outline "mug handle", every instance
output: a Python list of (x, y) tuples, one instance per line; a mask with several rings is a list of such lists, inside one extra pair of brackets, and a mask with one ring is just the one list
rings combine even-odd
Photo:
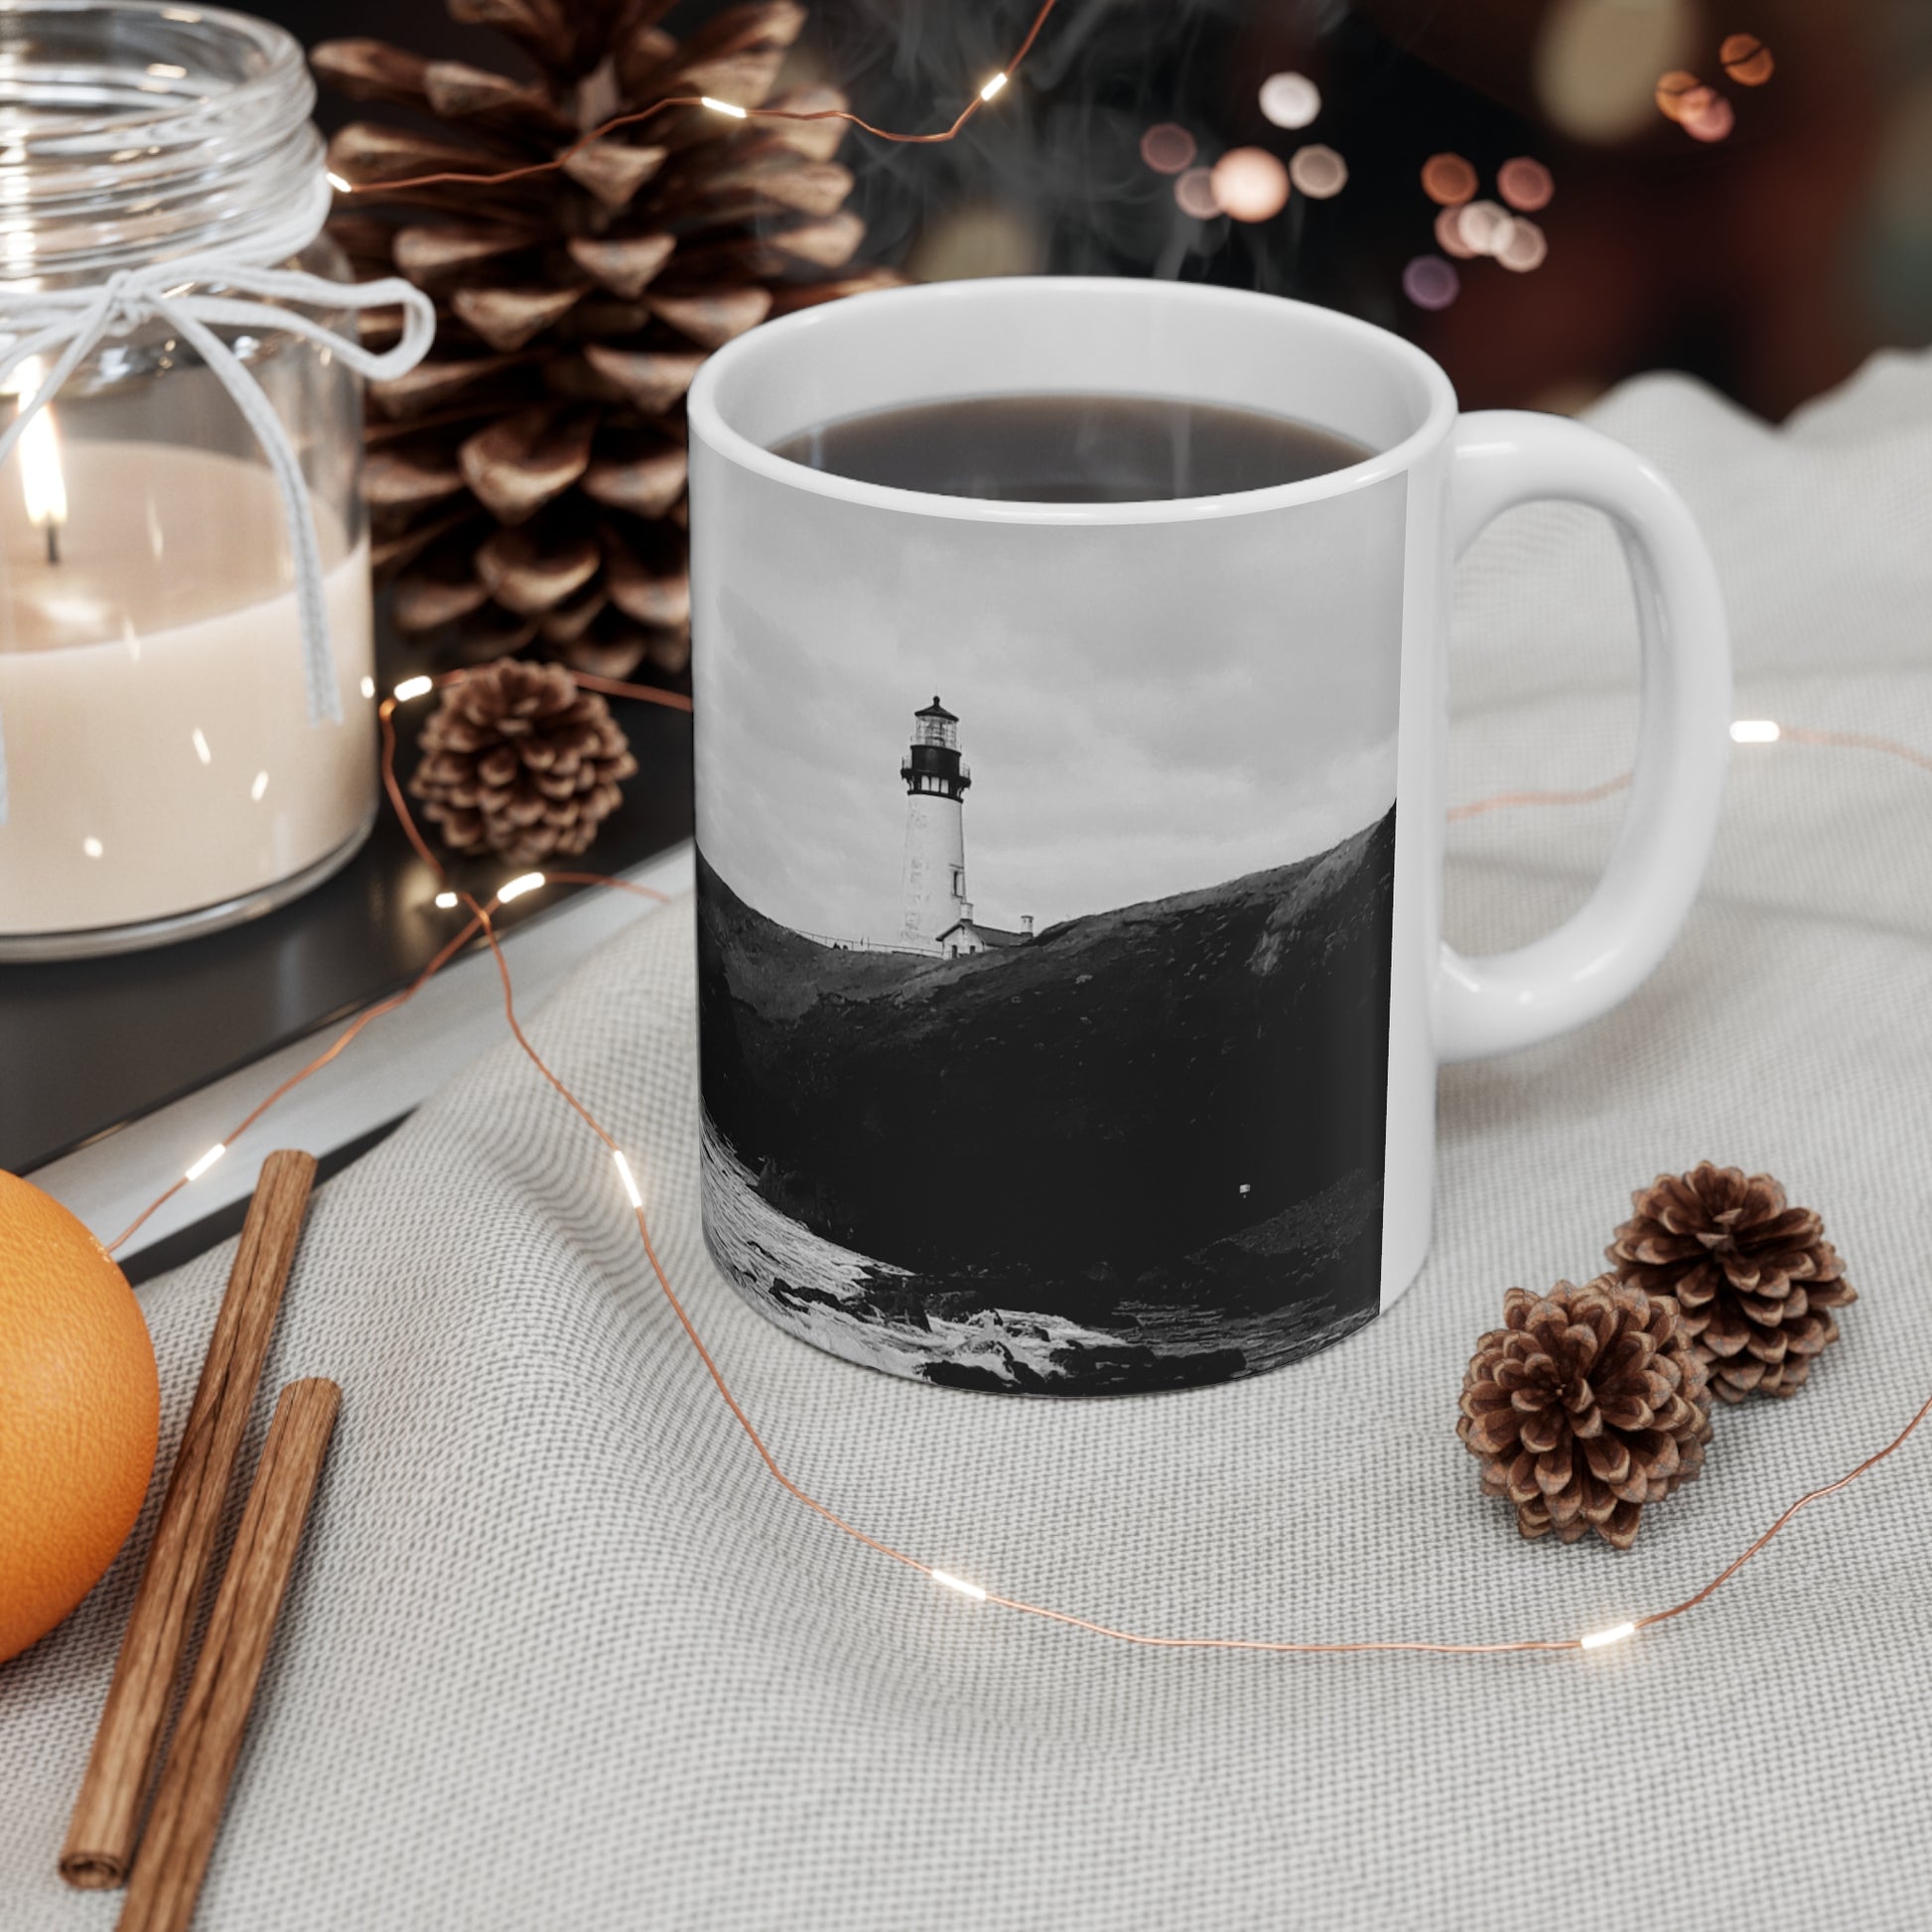
[(1616, 526), (1633, 580), (1640, 633), (1641, 724), (1626, 813), (1604, 874), (1587, 902), (1555, 931), (1513, 951), (1471, 959), (1442, 945), (1436, 1025), (1441, 1060), (1458, 1061), (1511, 1050), (1560, 1035), (1600, 1016), (1631, 993), (1662, 959), (1693, 903), (1714, 840), (1728, 756), (1731, 690), (1727, 625), (1715, 565), (1686, 504), (1654, 468), (1620, 443), (1566, 418), (1519, 411), (1488, 411), (1462, 416), (1453, 433), (1449, 520), (1453, 554), (1459, 558), (1491, 519), (1514, 505), (1541, 499), (1573, 500), (1606, 512)]

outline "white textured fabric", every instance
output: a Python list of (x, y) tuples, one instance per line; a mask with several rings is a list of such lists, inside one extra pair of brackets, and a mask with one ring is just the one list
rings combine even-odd
[[(1272, 1657), (1139, 1652), (969, 1603), (837, 1537), (763, 1474), (648, 1281), (610, 1161), (509, 1046), (492, 1053), (318, 1199), (272, 1360), (272, 1381), (327, 1372), (346, 1389), (341, 1432), (197, 1921), (204, 1928), (976, 1928), (1310, 1925), (1326, 1929), (1925, 1926), (1932, 1899), (1932, 1437), (1803, 1519), (1706, 1609), (1589, 1658)], [(590, 960), (532, 1033), (633, 1153), (674, 1278), (781, 1460), (849, 1517), (959, 1575), (1145, 1629), (1340, 1637), (1577, 1634), (1674, 1600), (1710, 1576), (1799, 1490), (1843, 1471), (1897, 1429), (1931, 1386), (1932, 778), (1879, 757), (1784, 746), (1739, 751), (1711, 882), (1685, 939), (1639, 998), (1580, 1036), (1445, 1077), (1438, 1242), (1401, 1306), (1342, 1346), (1275, 1375), (1221, 1389), (1084, 1404), (1019, 1401), (912, 1386), (817, 1356), (743, 1308), (707, 1265), (697, 1233), (689, 907), (662, 912)], [(1824, 1213), (1863, 1297), (1802, 1396), (1723, 1413), (1706, 1476), (1650, 1516), (1634, 1552), (1522, 1544), (1450, 1432), (1463, 1361), (1509, 1284), (1589, 1275), (1634, 1183), (1705, 1155), (1775, 1171)], [(1777, 434), (1675, 378), (1628, 385), (1597, 416), (1678, 481), (1710, 532), (1734, 606), (1742, 712), (1932, 742), (1932, 359), (1889, 358)], [(1633, 720), (1629, 611), (1608, 537), (1580, 514), (1538, 508), (1497, 526), (1459, 585), (1455, 795), (1595, 781), (1621, 765)], [(61, 1631), (0, 1673), (0, 1926), (19, 1932), (109, 1926), (117, 1900), (63, 1891), (53, 1864), (127, 1606), (145, 1526), (108, 1582)], [(1457, 830), (1449, 900), (1457, 941), (1495, 946), (1546, 926), (1584, 891), (1614, 823), (1617, 804), (1478, 818)], [(228, 1258), (223, 1250), (149, 1288), (173, 1449)]]

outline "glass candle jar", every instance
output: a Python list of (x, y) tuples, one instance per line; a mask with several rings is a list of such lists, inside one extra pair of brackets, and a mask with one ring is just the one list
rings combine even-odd
[[(249, 293), (210, 268), (227, 263), (345, 279), (345, 264), (320, 229), (329, 199), (308, 64), (287, 32), (237, 13), (127, 0), (12, 0), (0, 13), (0, 347), (31, 339), (30, 292), (115, 290), (164, 263), (196, 268), (164, 296), (207, 295), (208, 325), (272, 407), (305, 483), (317, 560), (299, 582), (289, 494), (234, 390), (174, 319), (124, 303), (45, 406), (30, 414), (0, 475), (0, 725), (7, 778), (0, 834), (0, 959), (67, 957), (152, 945), (253, 916), (318, 883), (349, 860), (371, 828), (376, 804), (369, 545), (359, 495), (361, 380), (341, 347), (294, 329), (211, 314), (223, 295)], [(7, 377), (0, 426), (59, 369), (52, 347)], [(303, 646), (326, 615), (330, 704)]]

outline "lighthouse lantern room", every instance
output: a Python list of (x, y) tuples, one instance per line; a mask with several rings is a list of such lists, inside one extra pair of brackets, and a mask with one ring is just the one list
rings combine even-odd
[(960, 922), (967, 906), (962, 800), (971, 781), (970, 770), (961, 758), (957, 716), (943, 707), (936, 693), (931, 704), (914, 714), (912, 739), (899, 770), (908, 797), (903, 874), (901, 944), (939, 952), (939, 936)]

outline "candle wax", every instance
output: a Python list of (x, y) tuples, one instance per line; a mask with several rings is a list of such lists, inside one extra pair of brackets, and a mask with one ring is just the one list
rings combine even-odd
[(365, 830), (374, 805), (372, 623), (366, 539), (349, 547), (339, 518), (323, 504), (316, 509), (343, 723), (311, 725), (282, 498), (266, 468), (214, 452), (154, 444), (66, 442), (62, 452), (69, 516), (60, 531), (60, 562), (49, 562), (45, 532), (29, 523), (16, 461), (0, 474), (0, 717), (9, 772), (9, 818), (0, 828), (0, 936), (74, 931), (162, 918), (238, 898), (317, 864)]

